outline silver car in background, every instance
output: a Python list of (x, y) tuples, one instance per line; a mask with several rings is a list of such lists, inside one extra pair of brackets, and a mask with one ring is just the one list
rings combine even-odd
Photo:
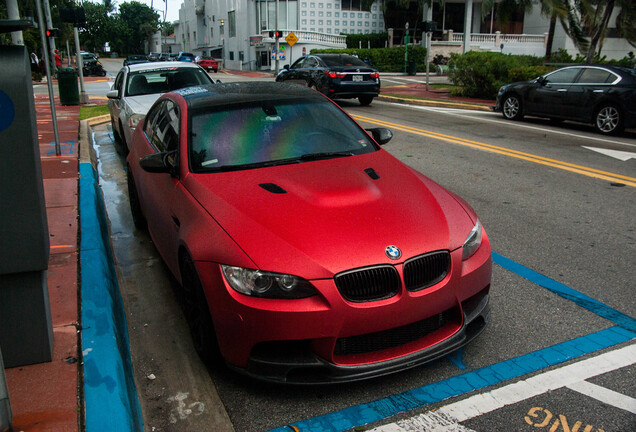
[(201, 67), (193, 63), (155, 62), (129, 65), (122, 68), (117, 75), (113, 86), (107, 95), (113, 133), (115, 140), (123, 145), (125, 152), (129, 149), (135, 127), (146, 114), (154, 102), (164, 93), (186, 87), (213, 84), (215, 83)]

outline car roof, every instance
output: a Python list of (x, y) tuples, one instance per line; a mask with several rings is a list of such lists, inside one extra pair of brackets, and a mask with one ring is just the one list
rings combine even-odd
[(234, 83), (219, 83), (211, 85), (191, 87), (175, 91), (186, 99), (192, 110), (229, 104), (239, 104), (249, 102), (281, 102), (300, 99), (309, 102), (319, 102), (328, 100), (319, 93), (306, 87), (294, 84), (271, 82), (238, 82)]
[(200, 68), (197, 64), (182, 62), (184, 63), (177, 63), (169, 61), (160, 61), (162, 62), (143, 63), (131, 65), (127, 66), (130, 72), (145, 71), (150, 71), (159, 69), (176, 68)]

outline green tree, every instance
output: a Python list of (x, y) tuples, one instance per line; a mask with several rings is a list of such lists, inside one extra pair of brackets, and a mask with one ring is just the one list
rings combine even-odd
[(86, 22), (82, 27), (80, 34), (80, 45), (86, 49), (96, 52), (101, 49), (105, 42), (110, 42), (110, 38), (113, 33), (115, 18), (108, 15), (114, 11), (112, 3), (106, 1), (100, 4), (89, 1), (85, 1), (82, 5), (84, 8), (86, 18)]
[(146, 5), (136, 1), (132, 1), (127, 3), (123, 3), (119, 6), (119, 10), (117, 32), (122, 38), (123, 46), (121, 51), (128, 53), (140, 53), (144, 52), (144, 43), (150, 36), (159, 29), (159, 15), (152, 9)]
[(616, 9), (620, 8), (616, 20), (616, 28), (618, 36), (626, 39), (632, 46), (636, 46), (636, 26), (633, 24), (636, 19), (636, 5), (633, 0), (580, 0), (577, 4), (581, 22), (584, 27), (588, 30), (588, 35), (590, 39), (586, 57), (586, 63), (591, 64), (596, 57), (600, 57), (603, 42), (606, 36), (611, 16)]

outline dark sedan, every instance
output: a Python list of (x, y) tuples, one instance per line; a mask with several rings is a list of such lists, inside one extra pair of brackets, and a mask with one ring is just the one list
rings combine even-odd
[(380, 92), (380, 80), (378, 71), (356, 57), (343, 54), (312, 54), (300, 58), (290, 66), (286, 64), (276, 77), (277, 82), (287, 81), (302, 84), (319, 91), (332, 99), (357, 98), (361, 105), (369, 105)]
[(636, 70), (613, 66), (585, 65), (563, 67), (531, 81), (509, 84), (501, 87), (498, 93), (495, 111), (502, 112), (504, 117), (511, 120), (520, 120), (525, 115), (547, 117), (556, 121), (569, 120), (594, 124), (597, 131), (603, 134), (618, 134), (625, 128), (636, 127)]

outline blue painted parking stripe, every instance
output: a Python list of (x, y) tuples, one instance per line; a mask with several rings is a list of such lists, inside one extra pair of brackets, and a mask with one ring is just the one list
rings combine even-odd
[[(562, 343), (444, 380), (371, 402), (351, 407), (325, 415), (291, 424), (301, 432), (341, 432), (423, 406), (437, 402), (528, 374), (635, 338), (636, 334), (619, 326), (615, 326), (601, 331), (567, 341)], [(269, 432), (289, 432), (294, 429), (284, 425)]]
[(494, 252), (492, 254), (494, 263), (538, 285), (543, 287), (564, 298), (569, 300), (586, 309), (630, 331), (636, 331), (636, 319), (622, 313), (602, 303), (597, 300), (543, 275), (501, 255)]

